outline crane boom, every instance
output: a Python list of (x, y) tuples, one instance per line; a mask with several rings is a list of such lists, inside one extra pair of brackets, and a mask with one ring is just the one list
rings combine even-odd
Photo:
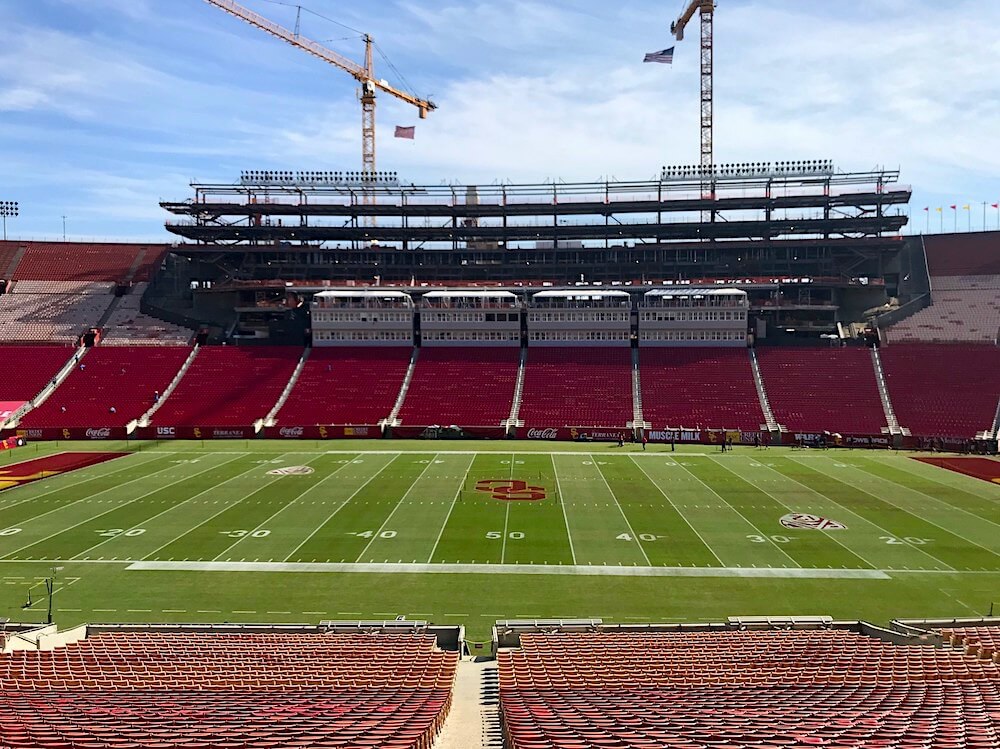
[(683, 40), (685, 29), (696, 13), (700, 13), (701, 33), (700, 77), (701, 81), (700, 112), (700, 146), (701, 164), (704, 174), (711, 174), (713, 162), (713, 33), (714, 0), (690, 0), (688, 5), (677, 20), (671, 24), (671, 32), (679, 42)]
[[(326, 62), (335, 66), (348, 73), (364, 85), (369, 84), (418, 108), (421, 119), (425, 119), (428, 112), (436, 109), (436, 105), (431, 101), (419, 98), (395, 88), (386, 82), (375, 78), (372, 68), (370, 54), (366, 54), (366, 66), (360, 65), (324, 46), (308, 38), (298, 34), (264, 17), (232, 0), (205, 0), (210, 4), (240, 19), (253, 26), (311, 54)], [(366, 44), (370, 43), (370, 37), (365, 35)]]
[[(205, 0), (211, 5), (344, 71), (361, 83), (360, 99), (362, 106), (362, 172), (371, 175), (375, 173), (375, 115), (376, 91), (382, 91), (416, 107), (421, 119), (425, 119), (428, 113), (438, 108), (432, 101), (416, 97), (375, 78), (372, 51), (373, 42), (370, 36), (364, 34), (365, 48), (365, 64), (361, 65), (308, 38), (286, 28), (241, 5), (233, 0)], [(366, 192), (365, 203), (370, 202), (373, 198)]]

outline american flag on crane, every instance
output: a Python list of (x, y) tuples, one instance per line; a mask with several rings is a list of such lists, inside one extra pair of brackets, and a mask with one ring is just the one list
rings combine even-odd
[(647, 53), (644, 58), (643, 63), (649, 63), (654, 62), (656, 63), (673, 64), (674, 47), (672, 47), (667, 49), (655, 52)]
[(395, 129), (394, 137), (399, 138), (409, 139), (413, 140), (415, 137), (415, 126), (396, 126)]

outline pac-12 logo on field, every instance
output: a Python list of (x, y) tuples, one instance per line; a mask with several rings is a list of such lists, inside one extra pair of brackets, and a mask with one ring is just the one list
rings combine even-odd
[(545, 488), (540, 486), (532, 486), (521, 480), (479, 480), (476, 485), (476, 491), (491, 493), (491, 498), (502, 501), (538, 501), (546, 498)]
[(794, 529), (831, 530), (846, 529), (846, 525), (837, 521), (811, 514), (799, 513), (787, 514), (780, 518), (781, 525), (787, 528)]
[(295, 476), (308, 475), (314, 473), (314, 468), (307, 466), (289, 466), (267, 471), (268, 475), (286, 476), (297, 475)]

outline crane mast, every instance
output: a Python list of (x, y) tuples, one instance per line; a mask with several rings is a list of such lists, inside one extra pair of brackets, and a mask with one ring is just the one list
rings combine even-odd
[(375, 117), (377, 90), (387, 93), (416, 107), (421, 119), (425, 119), (428, 113), (437, 108), (433, 101), (416, 97), (375, 78), (372, 52), (373, 42), (369, 35), (364, 34), (365, 50), (365, 63), (361, 65), (298, 33), (298, 28), (294, 31), (287, 29), (232, 0), (205, 0), (211, 5), (346, 72), (357, 80), (361, 86), (360, 99), (362, 106), (362, 172), (368, 175), (374, 175), (376, 168), (376, 154)]
[(713, 168), (713, 32), (714, 0), (691, 0), (679, 18), (671, 24), (671, 32), (679, 42), (683, 40), (685, 29), (696, 13), (700, 14), (701, 42), (700, 47), (700, 162), (703, 175), (710, 176)]

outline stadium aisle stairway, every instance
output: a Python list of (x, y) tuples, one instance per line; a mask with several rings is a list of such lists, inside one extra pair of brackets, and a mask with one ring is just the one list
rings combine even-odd
[(568, 426), (623, 427), (633, 419), (631, 363), (631, 350), (627, 347), (543, 347), (535, 346), (528, 349), (523, 394), (519, 417), (527, 427)]
[(91, 350), (80, 363), (41, 406), (29, 412), (19, 425), (26, 428), (61, 427), (110, 427), (123, 426), (138, 418), (154, 404), (154, 391), (163, 392), (179, 370), (190, 352), (189, 348), (177, 346), (165, 347), (97, 347)]
[(21, 651), (0, 657), (0, 747), (11, 749), (63, 748), (116, 749), (184, 747), (188, 749), (321, 749), (344, 746), (393, 749), (429, 749), (450, 708), (458, 654), (438, 650), (433, 636), (419, 635), (116, 633), (98, 635), (51, 652)]
[(404, 425), (497, 426), (509, 417), (517, 376), (520, 352), (518, 347), (423, 347), (420, 353), (399, 418)]
[(1000, 667), (994, 663), (932, 646), (898, 646), (843, 630), (808, 631), (521, 635), (521, 649), (498, 652), (502, 714), (511, 749), (562, 749), (592, 747), (648, 749), (665, 746), (737, 749), (820, 747), (855, 749), (881, 747), (900, 749), (996, 749), (1000, 744)]
[(299, 347), (257, 346), (238, 347), (224, 346), (204, 346), (174, 391), (152, 418), (155, 425), (178, 426), (248, 426), (265, 417), (281, 395), (303, 353)]
[(290, 396), (275, 419), (280, 426), (305, 426), (343, 424), (375, 424), (389, 416), (396, 401), (408, 367), (412, 351), (409, 347), (314, 347)]
[(746, 348), (672, 348), (640, 348), (639, 354), (643, 412), (644, 419), (658, 429), (666, 426), (693, 428), (726, 428), (752, 431), (759, 430), (765, 419), (760, 404)]
[(0, 347), (0, 359), (3, 363), (3, 372), (0, 378), (0, 401), (18, 402), (31, 400), (52, 380), (73, 354), (74, 350), (71, 346), (22, 346), (6, 345)]
[(911, 430), (912, 434), (924, 436), (950, 436), (970, 438), (991, 426), (1000, 396), (1000, 348), (978, 345), (893, 344), (880, 349), (889, 394), (900, 425)]
[(756, 352), (771, 409), (777, 421), (792, 431), (825, 431), (842, 433), (878, 435), (887, 424), (876, 380), (870, 350), (861, 347), (831, 348), (787, 348), (759, 347)]

